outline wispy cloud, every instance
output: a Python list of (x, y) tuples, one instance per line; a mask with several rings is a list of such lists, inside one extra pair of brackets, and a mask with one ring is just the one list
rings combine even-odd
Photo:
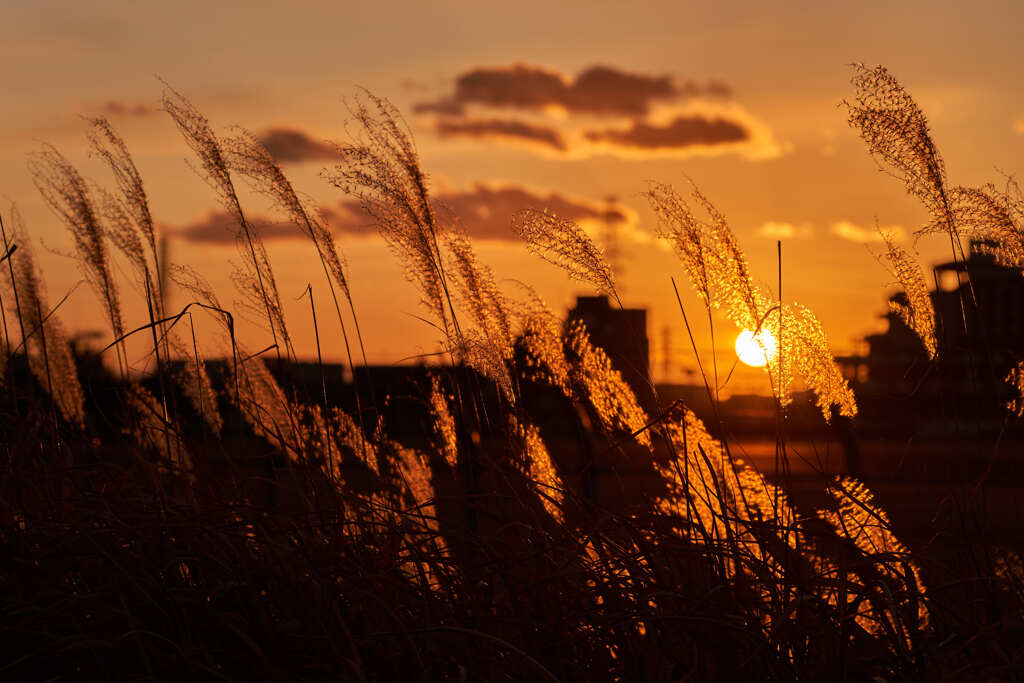
[(765, 221), (757, 230), (758, 235), (772, 239), (805, 239), (811, 237), (814, 231), (812, 226), (806, 223), (802, 223), (798, 225), (790, 222), (776, 221)]
[(706, 117), (699, 114), (679, 116), (664, 125), (653, 124), (642, 121), (635, 122), (625, 130), (616, 129), (592, 130), (583, 133), (588, 142), (605, 143), (621, 147), (648, 150), (678, 149), (698, 145), (711, 145), (741, 142), (749, 140), (749, 132), (738, 122), (719, 117)]
[[(611, 226), (622, 241), (629, 243), (646, 243), (652, 241), (651, 235), (638, 228), (638, 215), (633, 209), (616, 199), (597, 200), (521, 186), (477, 183), (465, 190), (451, 189), (437, 193), (434, 206), (445, 215), (455, 217), (459, 226), (472, 237), (479, 240), (517, 242), (518, 238), (511, 228), (513, 214), (525, 208), (543, 209), (564, 218), (576, 221), (589, 233), (598, 237), (605, 228)], [(205, 244), (234, 244), (235, 226), (233, 217), (222, 211), (211, 211), (192, 222), (173, 231), (177, 236), (189, 242)], [(357, 202), (348, 200), (324, 208), (323, 213), (332, 231), (340, 235), (358, 238), (377, 235), (373, 219), (362, 210)], [(264, 216), (253, 216), (249, 220), (265, 240), (286, 239), (300, 239), (304, 236), (294, 225)]]
[(843, 239), (859, 243), (875, 243), (884, 242), (883, 233), (890, 235), (896, 241), (905, 241), (907, 237), (907, 232), (902, 226), (894, 225), (875, 227), (865, 227), (843, 219), (833, 224), (831, 229), (832, 233)]
[(547, 155), (574, 158), (608, 155), (630, 158), (713, 156), (736, 154), (752, 160), (778, 157), (787, 149), (776, 141), (768, 126), (731, 99), (732, 89), (720, 80), (680, 81), (668, 75), (629, 72), (608, 66), (591, 66), (573, 77), (551, 69), (526, 64), (474, 68), (458, 76), (453, 94), (415, 104), (414, 111), (424, 116), (437, 134), (444, 139), (460, 138), (497, 141)]
[(435, 125), (435, 131), (443, 138), (457, 137), (488, 138), (538, 145), (547, 149), (562, 152), (568, 151), (568, 145), (560, 133), (552, 128), (514, 120), (458, 118), (440, 118)]
[(692, 81), (677, 83), (670, 76), (633, 73), (602, 65), (592, 66), (572, 77), (555, 70), (529, 64), (516, 64), (511, 66), (477, 67), (457, 76), (454, 93), (436, 100), (421, 102), (414, 107), (418, 113), (464, 114), (467, 105), (528, 110), (557, 109), (572, 113), (606, 115), (645, 115), (655, 101), (700, 96), (727, 96), (731, 94), (729, 86), (720, 81), (712, 80), (703, 84)]
[(132, 103), (115, 100), (108, 100), (97, 107), (102, 115), (114, 117), (146, 117), (157, 113), (161, 110), (157, 106), (144, 103)]
[[(190, 223), (172, 230), (173, 234), (189, 242), (204, 244), (234, 244), (234, 236), (238, 230), (235, 218), (231, 214), (218, 210), (208, 212)], [(302, 237), (302, 233), (295, 225), (263, 216), (247, 215), (246, 220), (265, 240)]]
[(302, 130), (291, 127), (273, 127), (262, 132), (259, 136), (259, 141), (263, 144), (274, 159), (280, 163), (314, 161), (338, 161), (344, 156), (341, 151), (336, 145), (324, 140), (317, 140)]

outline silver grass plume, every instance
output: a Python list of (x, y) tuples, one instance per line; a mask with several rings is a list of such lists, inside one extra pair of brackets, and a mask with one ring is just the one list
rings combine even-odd
[(882, 65), (871, 68), (856, 62), (852, 67), (854, 71), (851, 81), (856, 90), (855, 102), (844, 101), (848, 114), (849, 124), (859, 132), (875, 159), (892, 169), (893, 175), (903, 181), (908, 193), (919, 199), (932, 216), (934, 223), (950, 235), (951, 239), (962, 255), (957, 226), (952, 213), (947, 193), (944, 163), (931, 136), (931, 132), (924, 113), (903, 86)]
[(509, 418), (512, 435), (518, 440), (526, 466), (526, 475), (537, 491), (543, 506), (547, 513), (559, 523), (565, 522), (562, 507), (564, 496), (564, 485), (556, 469), (538, 428), (532, 424), (520, 422), (510, 413)]
[(572, 279), (590, 283), (599, 291), (619, 301), (614, 284), (613, 270), (602, 251), (577, 223), (557, 216), (549, 212), (533, 209), (524, 209), (513, 217), (513, 228), (526, 243), (529, 250), (541, 258), (564, 269)]
[(754, 282), (745, 255), (725, 217), (696, 187), (692, 187), (693, 201), (700, 206), (707, 218), (698, 219), (688, 202), (667, 185), (653, 185), (647, 196), (662, 223), (661, 234), (672, 242), (700, 295), (710, 308), (720, 308), (731, 321), (742, 329), (753, 331), (767, 329), (777, 341), (781, 338), (780, 352), (768, 360), (767, 368), (775, 395), (784, 404), (791, 402), (790, 389), (794, 379), (800, 378), (815, 392), (818, 405), (826, 419), (830, 419), (830, 406), (837, 405), (842, 415), (853, 416), (857, 410), (853, 394), (835, 362), (822, 326), (811, 311), (796, 304), (779, 305), (771, 291)]
[[(269, 327), (275, 344), (283, 344), (287, 356), (295, 356), (284, 319), (274, 274), (257, 230), (246, 219), (231, 176), (227, 159), (221, 142), (212, 129), (207, 119), (184, 96), (167, 86), (162, 99), (163, 106), (173, 119), (189, 146), (199, 159), (201, 167), (197, 172), (215, 192), (224, 207), (234, 219), (237, 227), (235, 233), (236, 241), (244, 266), (236, 270), (238, 284), (245, 298), (259, 298), (263, 311), (261, 316)], [(277, 351), (280, 356), (280, 346)]]
[(882, 232), (882, 236), (887, 250), (882, 256), (906, 296), (906, 301), (890, 301), (889, 307), (920, 339), (930, 359), (935, 359), (938, 350), (934, 309), (922, 269), (913, 257), (905, 250), (896, 245), (891, 235)]
[[(138, 260), (136, 242), (144, 241), (152, 263), (152, 272), (147, 268), (154, 293), (155, 317), (159, 319), (164, 317), (163, 306), (164, 294), (161, 290), (161, 265), (157, 237), (154, 222), (150, 211), (148, 197), (140, 174), (123, 140), (104, 117), (89, 120), (91, 125), (87, 135), (93, 152), (105, 162), (114, 176), (121, 198), (116, 209), (110, 207), (114, 202), (108, 194), (104, 198), (105, 213), (111, 211), (119, 217), (112, 227), (110, 237), (131, 259)], [(123, 234), (130, 225), (138, 235), (134, 239)], [(124, 241), (131, 249), (131, 255), (118, 241)], [(130, 220), (130, 224), (120, 216), (125, 216)], [(142, 263), (147, 263), (143, 256)]]
[[(17, 309), (9, 308), (10, 312), (22, 316), (24, 327), (26, 353), (31, 371), (39, 383), (50, 395), (66, 422), (80, 426), (84, 423), (84, 393), (78, 378), (77, 370), (63, 326), (58, 318), (49, 309), (27, 235), (22, 225), (20, 216), (16, 209), (11, 210), (13, 238), (19, 249), (10, 256), (14, 279), (10, 284), (17, 292)], [(13, 297), (8, 297), (10, 308)]]
[(638, 442), (647, 447), (652, 446), (648, 431), (639, 431), (648, 423), (648, 416), (638, 403), (632, 390), (622, 377), (620, 372), (614, 369), (609, 358), (601, 348), (593, 345), (583, 322), (578, 320), (572, 323), (566, 334), (566, 344), (575, 360), (570, 363), (570, 375), (581, 394), (591, 405), (603, 425), (609, 429), (620, 430), (630, 434), (639, 432), (635, 438)]
[(98, 297), (110, 324), (115, 339), (121, 338), (124, 333), (118, 290), (111, 273), (105, 239), (105, 232), (86, 182), (72, 164), (52, 146), (47, 145), (30, 160), (30, 169), (37, 188), (45, 201), (67, 226), (72, 236), (77, 256), (85, 277)]
[(448, 399), (437, 376), (431, 374), (431, 391), (429, 399), (429, 407), (433, 422), (434, 431), (440, 443), (440, 449), (448, 466), (454, 469), (458, 463), (458, 441), (456, 425), (450, 409)]
[(444, 231), (437, 218), (427, 187), (427, 179), (420, 166), (418, 152), (398, 110), (389, 102), (364, 91), (362, 97), (357, 99), (351, 113), (360, 128), (355, 141), (342, 147), (344, 161), (332, 170), (325, 170), (324, 175), (333, 185), (359, 201), (364, 211), (374, 219), (379, 232), (404, 265), (406, 277), (419, 288), (423, 304), (437, 320), (447, 339), (453, 336), (451, 327), (457, 323), (449, 317), (450, 304), (438, 238)]
[(508, 367), (513, 355), (514, 339), (508, 301), (500, 290), (490, 269), (478, 261), (469, 239), (464, 233), (454, 232), (445, 236), (451, 271), (460, 303), (469, 312), (475, 328), (463, 331), (458, 350), (465, 361), (472, 367), (496, 383), (510, 402), (515, 403), (515, 393)]

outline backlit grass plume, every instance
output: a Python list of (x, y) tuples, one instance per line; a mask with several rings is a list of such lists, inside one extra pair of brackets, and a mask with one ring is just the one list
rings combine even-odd
[(614, 367), (604, 350), (593, 345), (583, 322), (577, 320), (567, 330), (565, 342), (570, 362), (570, 376), (581, 395), (590, 403), (602, 424), (608, 429), (636, 435), (636, 440), (647, 447), (651, 446), (650, 434), (642, 430), (649, 418), (637, 401), (633, 391)]
[[(242, 130), (238, 135), (224, 141), (224, 148), (229, 168), (250, 180), (258, 191), (272, 199), (279, 210), (313, 242), (326, 277), (342, 333), (350, 366), (352, 362), (348, 335), (338, 299), (338, 290), (346, 301), (356, 327), (361, 349), (363, 345), (351, 293), (345, 258), (339, 250), (323, 215), (310, 200), (301, 198), (290, 181), (264, 145), (250, 132)], [(364, 363), (366, 355), (363, 348)]]
[[(118, 288), (112, 274), (109, 262), (105, 231), (91, 193), (84, 179), (77, 170), (61, 153), (51, 146), (47, 145), (30, 160), (30, 167), (36, 187), (49, 207), (62, 219), (71, 234), (78, 259), (85, 277), (96, 294), (108, 319), (114, 339), (120, 339), (124, 334), (124, 330)], [(119, 358), (124, 371), (126, 361), (121, 350)]]
[[(953, 187), (948, 192), (949, 203), (959, 230), (974, 241), (973, 247), (981, 253), (989, 254), (1002, 266), (1024, 268), (1024, 198), (1016, 181), (1008, 179), (1006, 189), (1000, 190), (990, 183), (982, 187)], [(942, 229), (933, 221), (920, 230), (919, 234), (927, 234)]]
[(569, 378), (570, 367), (565, 355), (561, 321), (531, 288), (527, 288), (530, 299), (520, 307), (519, 313), (522, 331), (520, 342), (525, 351), (526, 374), (529, 379), (546, 382), (560, 389), (564, 394), (570, 395)]
[(590, 283), (600, 292), (619, 300), (615, 290), (613, 270), (602, 251), (577, 223), (542, 210), (524, 209), (513, 217), (513, 228), (526, 243), (529, 250), (541, 258), (564, 269), (572, 279)]
[(235, 281), (244, 297), (251, 301), (258, 300), (262, 309), (261, 317), (269, 327), (278, 355), (284, 350), (289, 356), (295, 356), (284, 320), (275, 278), (261, 240), (254, 226), (248, 222), (239, 200), (222, 144), (205, 117), (189, 100), (167, 85), (162, 100), (163, 107), (173, 119), (189, 146), (199, 159), (201, 168), (196, 171), (215, 192), (224, 207), (234, 219), (237, 227), (235, 235), (239, 250), (243, 257), (243, 264), (235, 269)]
[(652, 182), (648, 190), (644, 195), (658, 218), (657, 236), (669, 241), (683, 264), (694, 288), (706, 305), (711, 305), (711, 299), (708, 266), (709, 257), (706, 233), (686, 202), (672, 186), (662, 183)]
[(378, 231), (404, 264), (406, 277), (419, 288), (423, 303), (435, 318), (447, 337), (452, 337), (449, 296), (440, 247), (440, 236), (444, 229), (439, 223), (427, 186), (427, 179), (420, 166), (418, 151), (397, 109), (389, 102), (364, 91), (351, 112), (359, 128), (355, 141), (342, 147), (345, 161), (324, 174), (328, 181), (359, 201), (362, 207), (376, 222)]
[(1011, 369), (1005, 380), (1010, 386), (1015, 395), (1011, 400), (1007, 402), (1006, 406), (1009, 412), (1018, 417), (1024, 417), (1024, 361), (1017, 361), (1016, 365)]
[(445, 236), (449, 266), (448, 272), (452, 274), (458, 299), (467, 311), (475, 325), (474, 329), (463, 329), (459, 351), (464, 360), (483, 375), (495, 381), (509, 401), (515, 402), (515, 393), (508, 367), (512, 359), (514, 341), (509, 303), (499, 288), (489, 267), (479, 262), (468, 236), (459, 232), (452, 232)]
[(934, 309), (922, 269), (913, 257), (905, 250), (896, 245), (890, 234), (882, 233), (887, 250), (882, 256), (906, 296), (905, 300), (889, 301), (889, 307), (920, 339), (930, 359), (935, 359), (937, 352), (936, 326)]
[(894, 534), (886, 511), (877, 503), (872, 492), (861, 482), (851, 477), (838, 477), (828, 491), (834, 502), (832, 509), (818, 511), (818, 515), (830, 525), (840, 537), (848, 539), (891, 581), (890, 592), (895, 592), (897, 587), (905, 590), (917, 607), (913, 619), (912, 628), (924, 627), (929, 619), (927, 604), (918, 598), (926, 592), (917, 564), (912, 560), (909, 552)]
[(196, 411), (213, 433), (219, 435), (223, 427), (223, 420), (219, 410), (217, 394), (211, 381), (193, 331), (192, 348), (177, 337), (170, 338), (171, 346), (179, 358), (186, 359), (172, 375), (176, 383)]
[[(31, 372), (56, 405), (65, 421), (73, 425), (82, 426), (85, 418), (83, 389), (79, 381), (77, 370), (62, 323), (47, 304), (42, 281), (32, 253), (29, 240), (17, 211), (12, 209), (13, 244), (17, 244), (18, 250), (9, 256), (11, 262), (9, 272), (13, 272), (13, 279), (9, 283), (11, 296), (5, 296), (9, 314), (20, 321), (24, 343)], [(8, 250), (12, 245), (5, 245)]]
[[(156, 319), (164, 318), (162, 305), (165, 297), (161, 289), (163, 282), (156, 230), (149, 206), (148, 197), (140, 174), (123, 140), (104, 117), (91, 119), (87, 135), (93, 152), (105, 162), (113, 174), (121, 199), (111, 211), (119, 218), (111, 227), (111, 238), (128, 257), (146, 266), (145, 271), (149, 277)], [(142, 242), (148, 249), (149, 263), (141, 253)], [(152, 263), (152, 270), (147, 266)]]
[(850, 125), (857, 129), (872, 155), (903, 182), (909, 194), (919, 199), (932, 216), (934, 223), (947, 233), (962, 256), (957, 227), (947, 195), (945, 165), (934, 143), (926, 117), (916, 102), (898, 81), (882, 66), (869, 68), (862, 64), (852, 64), (854, 74), (851, 81), (856, 90), (855, 102), (845, 102)]
[(527, 476), (536, 490), (546, 511), (558, 522), (565, 522), (562, 507), (564, 495), (564, 485), (556, 469), (538, 428), (534, 425), (521, 423), (514, 417), (510, 415), (510, 427), (514, 436), (519, 440), (523, 457), (527, 465)]
[(456, 425), (450, 409), (448, 399), (440, 381), (437, 376), (431, 374), (431, 389), (429, 399), (429, 407), (433, 422), (434, 432), (440, 444), (440, 449), (448, 466), (454, 469), (458, 464), (458, 438)]
[(853, 394), (834, 359), (822, 326), (811, 311), (797, 304), (780, 304), (770, 291), (754, 282), (746, 257), (725, 217), (696, 187), (692, 188), (693, 202), (702, 209), (704, 217), (698, 218), (690, 204), (670, 186), (652, 183), (647, 196), (661, 223), (661, 236), (670, 240), (681, 258), (695, 288), (710, 309), (721, 309), (738, 328), (753, 331), (767, 329), (779, 343), (779, 352), (769, 359), (766, 368), (775, 394), (783, 404), (789, 403), (792, 380), (799, 379), (815, 392), (818, 405), (826, 419), (830, 418), (831, 406), (836, 405), (843, 416), (854, 416), (857, 410)]

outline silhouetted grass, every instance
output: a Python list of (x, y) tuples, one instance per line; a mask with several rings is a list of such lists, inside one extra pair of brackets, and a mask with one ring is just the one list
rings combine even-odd
[[(87, 278), (104, 306), (118, 351), (119, 373), (111, 375), (93, 354), (73, 358), (55, 311), (44, 298), (25, 230), (4, 231), (4, 382), (0, 405), (0, 676), (6, 679), (657, 680), (929, 680), (1019, 676), (1023, 643), (1020, 554), (989, 549), (979, 527), (962, 526), (964, 542), (987, 558), (968, 572), (946, 578), (898, 539), (887, 513), (864, 482), (846, 476), (823, 485), (828, 502), (819, 509), (794, 505), (785, 478), (770, 479), (743, 462), (684, 405), (641, 401), (580, 323), (565, 328), (535, 294), (520, 302), (501, 291), (469, 240), (435, 211), (411, 136), (390, 104), (367, 93), (351, 110), (359, 131), (328, 179), (363, 203), (419, 288), (450, 362), (429, 370), (420, 398), (426, 419), (416, 444), (395, 439), (373, 401), (347, 413), (322, 380), (315, 399), (289, 379), (293, 354), (268, 252), (235, 192), (234, 176), (245, 176), (312, 240), (327, 280), (352, 365), (339, 291), (359, 335), (345, 264), (326, 225), (252, 135), (223, 139), (188, 101), (170, 89), (163, 102), (197, 155), (209, 184), (234, 217), (244, 264), (235, 282), (274, 342), (255, 354), (236, 343), (232, 314), (200, 275), (161, 256), (142, 181), (124, 144), (106, 121), (93, 121), (92, 144), (112, 169), (120, 196), (93, 189), (57, 151), (46, 148), (34, 167), (40, 190), (70, 227)], [(783, 352), (767, 366), (780, 411), (779, 458), (788, 459), (781, 416), (797, 377), (813, 390), (824, 416), (857, 412), (814, 313), (753, 282), (742, 249), (724, 217), (696, 187), (691, 194), (704, 219), (669, 185), (654, 184), (648, 196), (707, 309), (721, 308), (739, 327), (776, 333)], [(873, 152), (896, 169), (952, 238), (987, 227), (945, 190), (945, 172), (919, 109), (887, 72), (856, 67), (859, 102), (850, 112)], [(619, 300), (601, 249), (570, 221), (525, 207), (517, 221), (533, 250)], [(148, 320), (125, 325), (108, 255), (109, 243), (129, 260), (146, 299)], [(607, 461), (632, 463), (645, 473), (643, 492), (616, 502), (595, 493), (593, 470)], [(123, 341), (143, 332), (151, 337), (158, 372), (142, 380), (130, 376)], [(205, 362), (190, 317), (209, 314), (220, 326), (220, 363)], [(1006, 194), (991, 234), (1010, 239), (1000, 258), (1012, 259), (1021, 225)], [(906, 312), (934, 358), (925, 300), (915, 289)], [(179, 315), (164, 311), (167, 278), (193, 299)], [(552, 418), (571, 425), (572, 440), (545, 439)], [(917, 266), (890, 245), (889, 259), (900, 274)], [(713, 407), (719, 379), (703, 376)]]

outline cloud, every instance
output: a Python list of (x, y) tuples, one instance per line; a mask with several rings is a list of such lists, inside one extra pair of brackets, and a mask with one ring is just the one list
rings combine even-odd
[(342, 152), (334, 145), (328, 142), (314, 139), (304, 132), (295, 128), (281, 127), (275, 127), (266, 130), (259, 135), (259, 141), (264, 145), (275, 160), (280, 163), (311, 161), (333, 161), (340, 160), (343, 156)]
[(122, 116), (145, 117), (159, 112), (161, 110), (156, 106), (143, 103), (129, 103), (116, 100), (110, 100), (100, 105), (99, 109), (102, 114), (108, 116)]
[(607, 223), (614, 223), (621, 232), (631, 233), (638, 223), (637, 213), (617, 200), (598, 201), (554, 192), (547, 192), (519, 186), (505, 185), (489, 185), (478, 183), (468, 190), (443, 193), (436, 198), (435, 203), (445, 207), (458, 217), (463, 228), (474, 238), (484, 240), (519, 241), (511, 228), (513, 215), (522, 209), (529, 208), (546, 210), (563, 218), (579, 222), (583, 228), (596, 228)]
[(697, 100), (684, 105), (658, 107), (642, 120), (635, 120), (600, 129), (585, 129), (580, 132), (581, 147), (576, 156), (604, 153), (627, 158), (657, 158), (662, 157), (681, 158), (738, 154), (751, 160), (776, 159), (788, 150), (788, 145), (780, 144), (768, 126), (737, 104), (724, 105), (703, 100)]
[(606, 143), (622, 147), (646, 150), (676, 149), (699, 145), (713, 145), (727, 143), (743, 142), (749, 139), (749, 133), (740, 123), (723, 118), (707, 118), (700, 115), (681, 116), (664, 125), (656, 125), (641, 121), (635, 122), (626, 130), (613, 129), (585, 131), (584, 137), (591, 142)]
[(775, 239), (801, 239), (810, 237), (813, 233), (813, 229), (810, 225), (805, 223), (798, 225), (789, 222), (775, 221), (765, 221), (757, 230), (758, 235), (768, 238)]
[(654, 102), (700, 96), (725, 97), (731, 94), (730, 86), (714, 79), (702, 85), (692, 80), (676, 84), (670, 76), (632, 73), (602, 65), (591, 66), (571, 78), (557, 71), (527, 64), (499, 67), (477, 67), (458, 76), (454, 93), (439, 100), (420, 102), (413, 109), (418, 113), (464, 114), (467, 105), (526, 110), (559, 110), (576, 114), (639, 116), (646, 114)]
[(787, 147), (778, 143), (769, 128), (736, 105), (723, 108), (698, 101), (682, 109), (677, 108), (657, 110), (643, 120), (626, 120), (618, 125), (600, 129), (574, 128), (570, 125), (554, 126), (517, 119), (488, 119), (440, 117), (435, 120), (434, 129), (441, 138), (469, 138), (484, 139), (528, 149), (545, 155), (577, 159), (609, 154), (624, 158), (682, 158), (736, 154), (755, 160), (776, 158), (787, 151)]
[(441, 138), (460, 137), (487, 138), (508, 140), (536, 145), (563, 153), (568, 150), (568, 145), (559, 132), (552, 128), (514, 120), (491, 119), (442, 118), (435, 123), (435, 130)]
[[(233, 216), (225, 211), (210, 211), (202, 217), (184, 226), (173, 230), (173, 234), (189, 242), (204, 244), (234, 244), (238, 225)], [(299, 237), (303, 235), (295, 225), (261, 216), (251, 216), (247, 214), (246, 219), (249, 224), (256, 229), (264, 239), (273, 239)]]
[[(441, 216), (454, 215), (463, 230), (476, 240), (519, 242), (511, 227), (512, 217), (518, 211), (525, 208), (543, 209), (577, 222), (591, 235), (598, 237), (606, 226), (611, 225), (623, 242), (647, 243), (652, 241), (650, 234), (638, 228), (638, 215), (630, 207), (615, 199), (601, 201), (520, 186), (477, 183), (467, 190), (450, 189), (434, 195), (434, 203)], [(177, 236), (189, 242), (204, 244), (234, 244), (237, 227), (231, 215), (222, 211), (211, 211), (197, 220), (174, 231)], [(373, 219), (353, 200), (346, 200), (322, 210), (332, 231), (340, 235), (359, 238), (377, 235)], [(305, 238), (294, 225), (261, 216), (249, 219), (265, 240)]]
[(861, 243), (876, 243), (884, 241), (881, 231), (888, 234), (896, 241), (906, 241), (907, 233), (903, 227), (898, 225), (882, 226), (878, 228), (866, 228), (849, 221), (843, 220), (833, 224), (831, 229), (832, 233), (846, 240)]

